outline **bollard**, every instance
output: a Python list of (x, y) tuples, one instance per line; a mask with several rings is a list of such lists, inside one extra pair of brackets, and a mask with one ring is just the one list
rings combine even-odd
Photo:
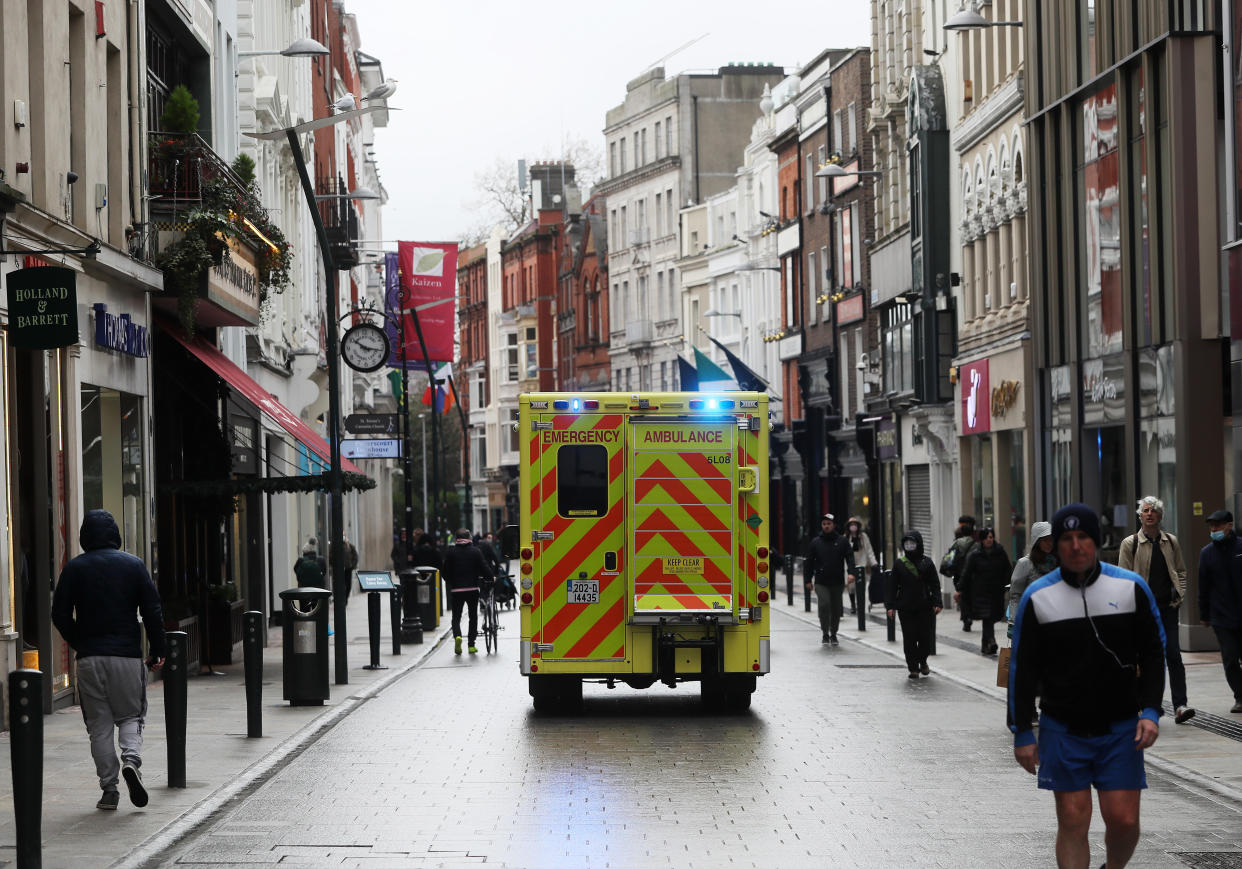
[(400, 585), (395, 584), (390, 594), (390, 626), (392, 642), (392, 655), (398, 655), (402, 654), (401, 643), (402, 589)]
[(794, 559), (792, 554), (786, 554), (784, 558), (784, 567), (786, 578), (787, 600), (787, 605), (792, 607), (794, 604), (793, 590), (794, 584)]
[[(420, 604), (429, 601), (431, 590), (423, 586), (419, 581), (420, 572), (416, 569), (410, 568), (398, 572), (401, 591), (402, 612), (401, 627), (402, 641), (411, 644), (422, 644), (424, 640)], [(426, 630), (432, 630), (435, 624), (429, 624)]]
[(248, 611), (244, 614), (243, 647), (245, 686), (247, 713), (247, 738), (262, 738), (262, 682), (263, 660), (263, 613), (256, 611)]
[(22, 869), (39, 869), (41, 865), (41, 811), (43, 803), (43, 751), (42, 672), (30, 669), (20, 669), (11, 672), (9, 685), (10, 739), (16, 850), (16, 865)]
[(804, 604), (805, 612), (812, 612), (811, 597), (811, 586), (804, 581)]
[(166, 632), (167, 654), (163, 671), (165, 702), (165, 717), (168, 765), (169, 787), (186, 788), (186, 734), (188, 703), (187, 686), (188, 636), (184, 631)]
[(380, 655), (380, 642), (381, 608), (379, 597), (379, 592), (368, 592), (368, 626), (370, 653), (370, 663), (362, 668), (372, 670), (387, 669), (379, 663)]
[(853, 568), (855, 576), (855, 598), (858, 626), (859, 631), (865, 631), (867, 619), (867, 571), (865, 566), (857, 566)]

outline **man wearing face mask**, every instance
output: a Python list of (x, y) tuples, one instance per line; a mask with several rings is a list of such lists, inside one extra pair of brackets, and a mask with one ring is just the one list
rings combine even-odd
[[(1055, 848), (1057, 866), (1084, 869), (1090, 865), (1091, 787), (1095, 787), (1104, 824), (1108, 868), (1119, 869), (1127, 864), (1138, 842), (1140, 795), (1146, 784), (1143, 751), (1156, 742), (1164, 687), (1164, 640), (1159, 611), (1150, 589), (1138, 574), (1099, 561), (1097, 553), (1101, 538), (1099, 517), (1085, 504), (1071, 504), (1061, 508), (1052, 518), (1052, 535), (1060, 567), (1031, 583), (1018, 604), (1009, 674), (1008, 723), (1014, 735), (1014, 756), (1019, 765), (1038, 778), (1038, 788), (1054, 791), (1058, 828)], [(1035, 703), (1038, 693), (1040, 712), (1036, 722)]]
[(1235, 533), (1232, 513), (1222, 509), (1212, 513), (1207, 519), (1212, 541), (1201, 550), (1199, 562), (1199, 604), (1201, 624), (1212, 627), (1218, 639), (1227, 682), (1234, 696), (1235, 702), (1230, 712), (1242, 714), (1242, 542)]
[(892, 571), (893, 580), (886, 592), (885, 604), (888, 616), (899, 616), (903, 638), (903, 648), (910, 680), (931, 674), (927, 659), (930, 653), (935, 615), (942, 611), (940, 584), (935, 565), (924, 555), (922, 535), (916, 530), (908, 530), (901, 539), (901, 552)]

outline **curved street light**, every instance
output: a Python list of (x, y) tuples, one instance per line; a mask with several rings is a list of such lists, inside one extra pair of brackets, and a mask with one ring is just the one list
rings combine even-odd
[(943, 25), (943, 29), (951, 31), (966, 31), (990, 27), (1013, 26), (1022, 26), (1023, 21), (991, 21), (983, 17), (973, 5), (971, 9), (963, 9), (950, 17)]
[(238, 57), (273, 56), (277, 55), (289, 57), (315, 57), (328, 55), (331, 51), (318, 41), (308, 37), (304, 37), (294, 40), (286, 49), (276, 50), (271, 49), (239, 51)]
[(336, 325), (339, 321), (338, 275), (322, 218), (316, 204), (316, 196), (307, 169), (299, 137), (304, 133), (352, 120), (373, 112), (387, 110), (380, 105), (340, 113), (293, 126), (265, 132), (245, 132), (246, 136), (259, 140), (276, 141), (283, 137), (288, 141), (310, 211), (324, 265), (327, 286), (326, 321), (333, 326), (326, 330), (326, 359), (328, 387), (328, 417), (327, 422), (330, 458), (328, 485), (330, 504), (329, 526), (330, 568), (333, 581), (335, 657), (335, 683), (348, 684), (348, 635), (346, 627), (347, 579), (344, 574), (343, 541), (344, 537), (343, 492), (341, 445), (341, 415), (339, 338)]

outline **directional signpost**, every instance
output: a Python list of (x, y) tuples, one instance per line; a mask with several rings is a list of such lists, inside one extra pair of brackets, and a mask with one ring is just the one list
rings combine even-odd
[(398, 431), (398, 415), (394, 413), (354, 413), (346, 416), (344, 420), (344, 427), (348, 433), (356, 435), (396, 435)]

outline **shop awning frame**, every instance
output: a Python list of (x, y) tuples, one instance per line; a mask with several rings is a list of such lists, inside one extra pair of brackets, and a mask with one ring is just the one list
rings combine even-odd
[[(159, 322), (164, 331), (291, 436), (326, 464), (330, 464), (330, 450), (328, 442), (273, 396), (260, 384), (248, 375), (212, 344), (197, 336), (186, 336), (180, 326)], [(367, 489), (373, 486), (360, 485), (361, 480), (371, 480), (358, 466), (342, 457), (343, 481), (346, 489), (353, 488)], [(327, 488), (326, 478), (320, 474), (293, 477), (261, 478), (288, 481), (299, 480), (314, 481), (313, 485), (301, 483), (292, 488), (283, 488), (279, 491), (308, 491)], [(210, 485), (240, 482), (237, 480), (210, 481)], [(186, 484), (195, 486), (208, 485), (207, 481)]]

